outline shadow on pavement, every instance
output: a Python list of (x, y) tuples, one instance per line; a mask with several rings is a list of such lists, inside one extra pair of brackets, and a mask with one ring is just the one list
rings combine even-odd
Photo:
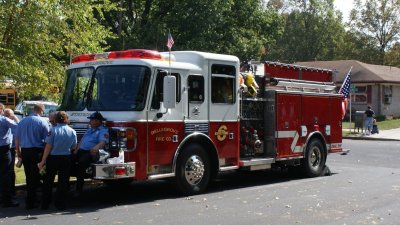
[[(87, 212), (92, 212), (115, 206), (130, 205), (145, 203), (166, 199), (173, 199), (185, 197), (179, 194), (173, 183), (173, 179), (168, 180), (159, 180), (140, 182), (134, 182), (128, 185), (112, 186), (107, 186), (101, 182), (95, 181), (87, 182), (82, 196), (78, 198), (73, 197), (73, 192), (69, 192), (68, 207), (65, 211), (57, 211), (54, 207), (54, 205), (50, 205), (50, 209), (41, 211), (40, 207), (30, 210), (25, 210), (24, 197), (25, 194), (23, 190), (19, 190), (17, 196), (21, 206), (13, 208), (1, 208), (0, 213), (0, 218), (20, 216), (27, 216), (22, 220), (32, 220), (33, 224), (37, 216), (50, 213), (63, 214), (83, 214)], [(231, 190), (287, 182), (293, 180), (306, 179), (297, 174), (289, 172), (288, 170), (268, 170), (266, 171), (244, 171), (226, 172), (218, 176), (210, 185), (206, 193), (215, 193), (227, 190)], [(71, 189), (74, 189), (74, 185), (71, 185)]]

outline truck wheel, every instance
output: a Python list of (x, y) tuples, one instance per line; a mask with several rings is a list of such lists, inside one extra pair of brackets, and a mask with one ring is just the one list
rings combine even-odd
[(317, 139), (312, 139), (308, 146), (307, 147), (305, 154), (305, 158), (303, 160), (302, 164), (304, 172), (307, 177), (315, 177), (320, 176), (322, 175), (326, 160), (326, 157), (324, 149), (322, 143)]
[(208, 155), (202, 146), (197, 144), (191, 144), (185, 148), (182, 153), (178, 158), (176, 168), (176, 180), (177, 186), (182, 193), (186, 195), (193, 195), (198, 194), (204, 191), (207, 187), (209, 183), (210, 179), (210, 161)]

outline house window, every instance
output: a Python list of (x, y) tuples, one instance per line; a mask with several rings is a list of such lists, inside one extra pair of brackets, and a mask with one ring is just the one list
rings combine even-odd
[(392, 86), (390, 85), (385, 85), (387, 86), (383, 86), (383, 98), (384, 98), (383, 100), (384, 104), (391, 104), (392, 98)]
[(361, 103), (366, 104), (367, 102), (367, 86), (357, 86), (356, 85), (354, 94), (352, 94), (351, 99), (352, 102), (355, 103)]

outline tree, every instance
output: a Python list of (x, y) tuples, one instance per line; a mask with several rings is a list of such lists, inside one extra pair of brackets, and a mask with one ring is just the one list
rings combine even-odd
[(57, 101), (58, 94), (53, 91), (61, 86), (63, 78), (65, 67), (69, 62), (71, 56), (85, 52), (95, 52), (102, 51), (106, 45), (105, 39), (113, 35), (106, 28), (100, 25), (98, 20), (94, 18), (94, 12), (98, 13), (98, 18), (102, 19), (101, 12), (112, 9), (113, 5), (106, 0), (100, 1), (83, 0), (79, 1), (29, 1), (12, 0), (8, 1), (0, 1), (0, 79), (8, 78), (14, 80), (20, 98), (27, 98), (31, 96), (43, 96)]
[(391, 49), (389, 49), (385, 55), (385, 61), (387, 65), (395, 66), (400, 68), (400, 43), (398, 42), (396, 43), (395, 43)]
[(277, 45), (271, 47), (271, 53), (268, 60), (277, 60), (287, 62), (318, 60), (330, 60), (341, 57), (342, 53), (340, 49), (343, 44), (345, 33), (344, 27), (341, 21), (341, 13), (334, 11), (333, 0), (311, 0), (307, 1), (299, 0), (290, 0), (291, 6), (289, 12), (285, 14), (286, 22), (284, 32), (281, 38), (277, 41)]
[(357, 0), (354, 8), (351, 12), (349, 24), (352, 30), (354, 30), (356, 35), (369, 38), (379, 50), (380, 55), (379, 60), (379, 64), (385, 64), (385, 52), (400, 38), (400, 0), (367, 0), (363, 1)]
[(282, 33), (283, 19), (274, 10), (264, 10), (260, 0), (231, 0), (227, 1), (211, 0), (198, 1), (176, 0), (161, 0), (157, 1), (147, 0), (120, 0), (114, 2), (119, 4), (120, 9), (106, 14), (107, 21), (105, 25), (112, 27), (113, 32), (118, 35), (118, 39), (109, 42), (113, 49), (140, 48), (156, 49), (162, 51), (166, 50), (166, 36), (170, 31), (175, 41), (174, 50), (195, 50), (237, 55), (242, 59), (259, 58), (266, 46), (274, 41)]

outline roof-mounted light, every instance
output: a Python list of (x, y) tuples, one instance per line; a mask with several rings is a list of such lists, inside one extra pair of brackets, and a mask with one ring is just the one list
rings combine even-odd
[(87, 54), (78, 56), (73, 58), (72, 63), (78, 63), (92, 61), (96, 60), (113, 59), (127, 59), (131, 58), (142, 59), (165, 60), (166, 60), (164, 55), (162, 55), (157, 51), (141, 49), (130, 49), (132, 50), (119, 51), (115, 51), (102, 53), (94, 54)]

